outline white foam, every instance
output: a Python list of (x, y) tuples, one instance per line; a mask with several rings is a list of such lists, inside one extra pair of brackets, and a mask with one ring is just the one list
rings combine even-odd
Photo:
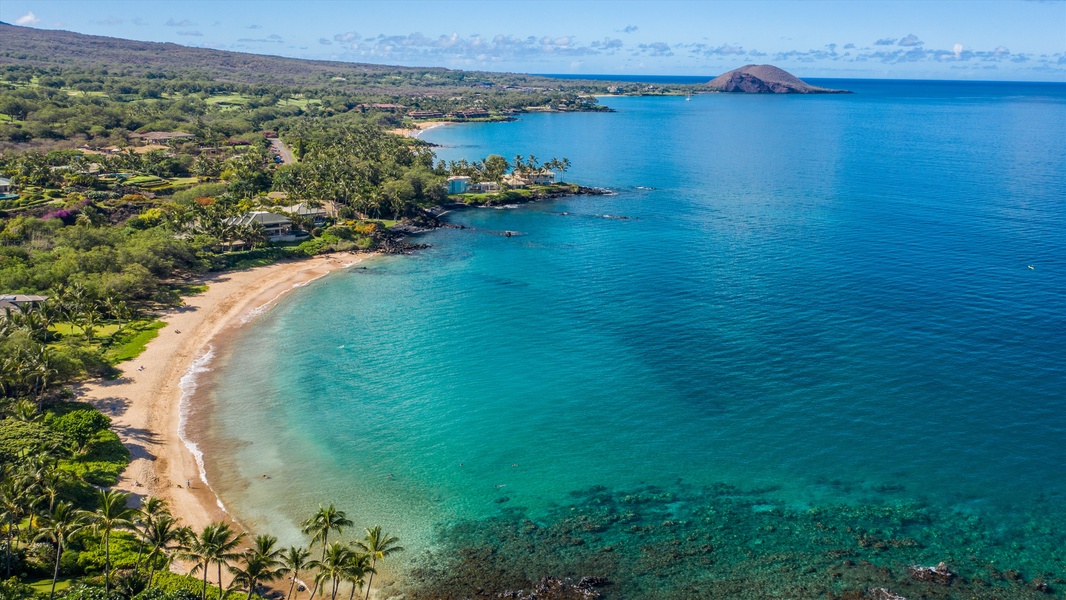
[[(283, 296), (290, 290), (303, 287), (329, 274), (332, 271), (329, 271), (304, 282), (300, 282), (292, 284), (289, 290), (285, 290), (264, 304), (251, 310), (241, 318), (241, 325), (246, 324), (265, 313)], [(351, 263), (342, 264), (342, 268), (346, 268), (358, 263), (358, 260)]]
[(210, 371), (209, 364), (214, 356), (213, 346), (208, 346), (207, 351), (191, 363), (189, 368), (179, 381), (179, 388), (181, 392), (179, 403), (179, 411), (178, 434), (179, 438), (194, 457), (196, 461), (201, 480), (204, 484), (209, 486), (202, 452), (196, 443), (187, 438), (186, 431), (190, 408), (190, 399), (196, 389), (198, 375)]

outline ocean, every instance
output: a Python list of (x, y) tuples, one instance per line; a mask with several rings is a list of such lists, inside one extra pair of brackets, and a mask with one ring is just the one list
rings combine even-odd
[(386, 565), (396, 590), (461, 590), (462, 586), (520, 586), (546, 575), (607, 577), (606, 597), (818, 597), (873, 585), (914, 584), (907, 565), (947, 563), (970, 586), (953, 593), (1018, 597), (1066, 575), (1066, 229), (1066, 84), (821, 80), (855, 94), (818, 96), (712, 95), (602, 98), (616, 113), (528, 114), (516, 122), (446, 126), (423, 133), (442, 160), (479, 159), (491, 154), (570, 158), (566, 180), (613, 191), (500, 209), (463, 209), (446, 217), (464, 229), (441, 229), (416, 238), (433, 247), (410, 256), (380, 257), (296, 290), (215, 352), (189, 414), (189, 435), (205, 452), (208, 477), (226, 507), (251, 528), (300, 543), (299, 523), (321, 503), (336, 503), (361, 527), (379, 524), (400, 537), (407, 551)]

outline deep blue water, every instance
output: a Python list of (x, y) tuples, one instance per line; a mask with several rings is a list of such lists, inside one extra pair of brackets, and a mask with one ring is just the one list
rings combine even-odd
[(412, 256), (381, 258), (299, 290), (252, 324), (217, 360), (205, 440), (210, 474), (227, 505), (252, 524), (268, 524), (283, 537), (296, 538), (295, 522), (320, 502), (335, 500), (361, 522), (381, 522), (417, 547), (431, 545), (434, 526), (498, 513), (502, 496), (536, 513), (593, 484), (619, 490), (644, 483), (769, 486), (782, 504), (802, 508), (837, 502), (904, 501), (983, 518), (991, 543), (1009, 549), (1023, 537), (1032, 549), (1003, 552), (1057, 570), (1064, 558), (1053, 555), (1066, 500), (1066, 85), (848, 81), (853, 96), (706, 95), (684, 98), (608, 98), (614, 113), (528, 115), (514, 123), (450, 126), (424, 133), (444, 160), (499, 154), (571, 159), (567, 180), (611, 188), (617, 195), (576, 197), (505, 210), (471, 209), (449, 215), (466, 230), (445, 229), (420, 237), (433, 248)]

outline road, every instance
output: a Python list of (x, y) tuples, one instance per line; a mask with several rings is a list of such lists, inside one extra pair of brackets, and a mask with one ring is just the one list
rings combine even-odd
[(272, 138), (271, 143), (273, 147), (282, 160), (282, 164), (291, 164), (296, 162), (296, 160), (290, 149), (286, 146), (282, 140), (278, 138)]

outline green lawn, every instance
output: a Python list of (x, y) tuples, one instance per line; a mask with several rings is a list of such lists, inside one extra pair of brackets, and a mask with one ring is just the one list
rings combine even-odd
[[(93, 347), (102, 348), (105, 359), (112, 365), (135, 358), (143, 352), (148, 342), (157, 337), (159, 330), (167, 324), (160, 320), (140, 320), (126, 323), (120, 332), (117, 323), (110, 323), (102, 324), (95, 328), (92, 343)], [(52, 325), (49, 329), (62, 336), (84, 336), (82, 327), (67, 322), (60, 322)]]
[(169, 180), (171, 187), (178, 187), (195, 185), (199, 183), (199, 179), (196, 177), (180, 177), (178, 178), (170, 178)]
[[(49, 329), (63, 336), (83, 336), (85, 331), (81, 327), (68, 322), (54, 323)], [(97, 326), (94, 330), (94, 340), (112, 336), (119, 329), (118, 324), (102, 324)]]
[(197, 295), (206, 292), (209, 286), (205, 284), (179, 284), (173, 287), (174, 291), (179, 295), (183, 297)]
[(167, 325), (161, 319), (152, 321), (139, 321), (128, 324), (122, 333), (112, 337), (110, 346), (104, 352), (105, 357), (112, 365), (135, 358), (143, 352), (149, 342), (157, 337), (160, 329)]
[[(50, 578), (34, 581), (27, 582), (34, 590), (37, 593), (49, 594), (51, 590), (52, 580)], [(56, 592), (60, 592), (69, 588), (74, 580), (73, 578), (59, 578), (56, 583)]]
[(250, 100), (246, 97), (239, 94), (230, 94), (226, 95), (219, 95), (210, 97), (204, 101), (208, 104), (227, 105), (245, 105)]
[(277, 106), (293, 106), (304, 109), (313, 104), (321, 104), (321, 101), (317, 99), (305, 98), (295, 97), (297, 98), (291, 98), (279, 100)]

